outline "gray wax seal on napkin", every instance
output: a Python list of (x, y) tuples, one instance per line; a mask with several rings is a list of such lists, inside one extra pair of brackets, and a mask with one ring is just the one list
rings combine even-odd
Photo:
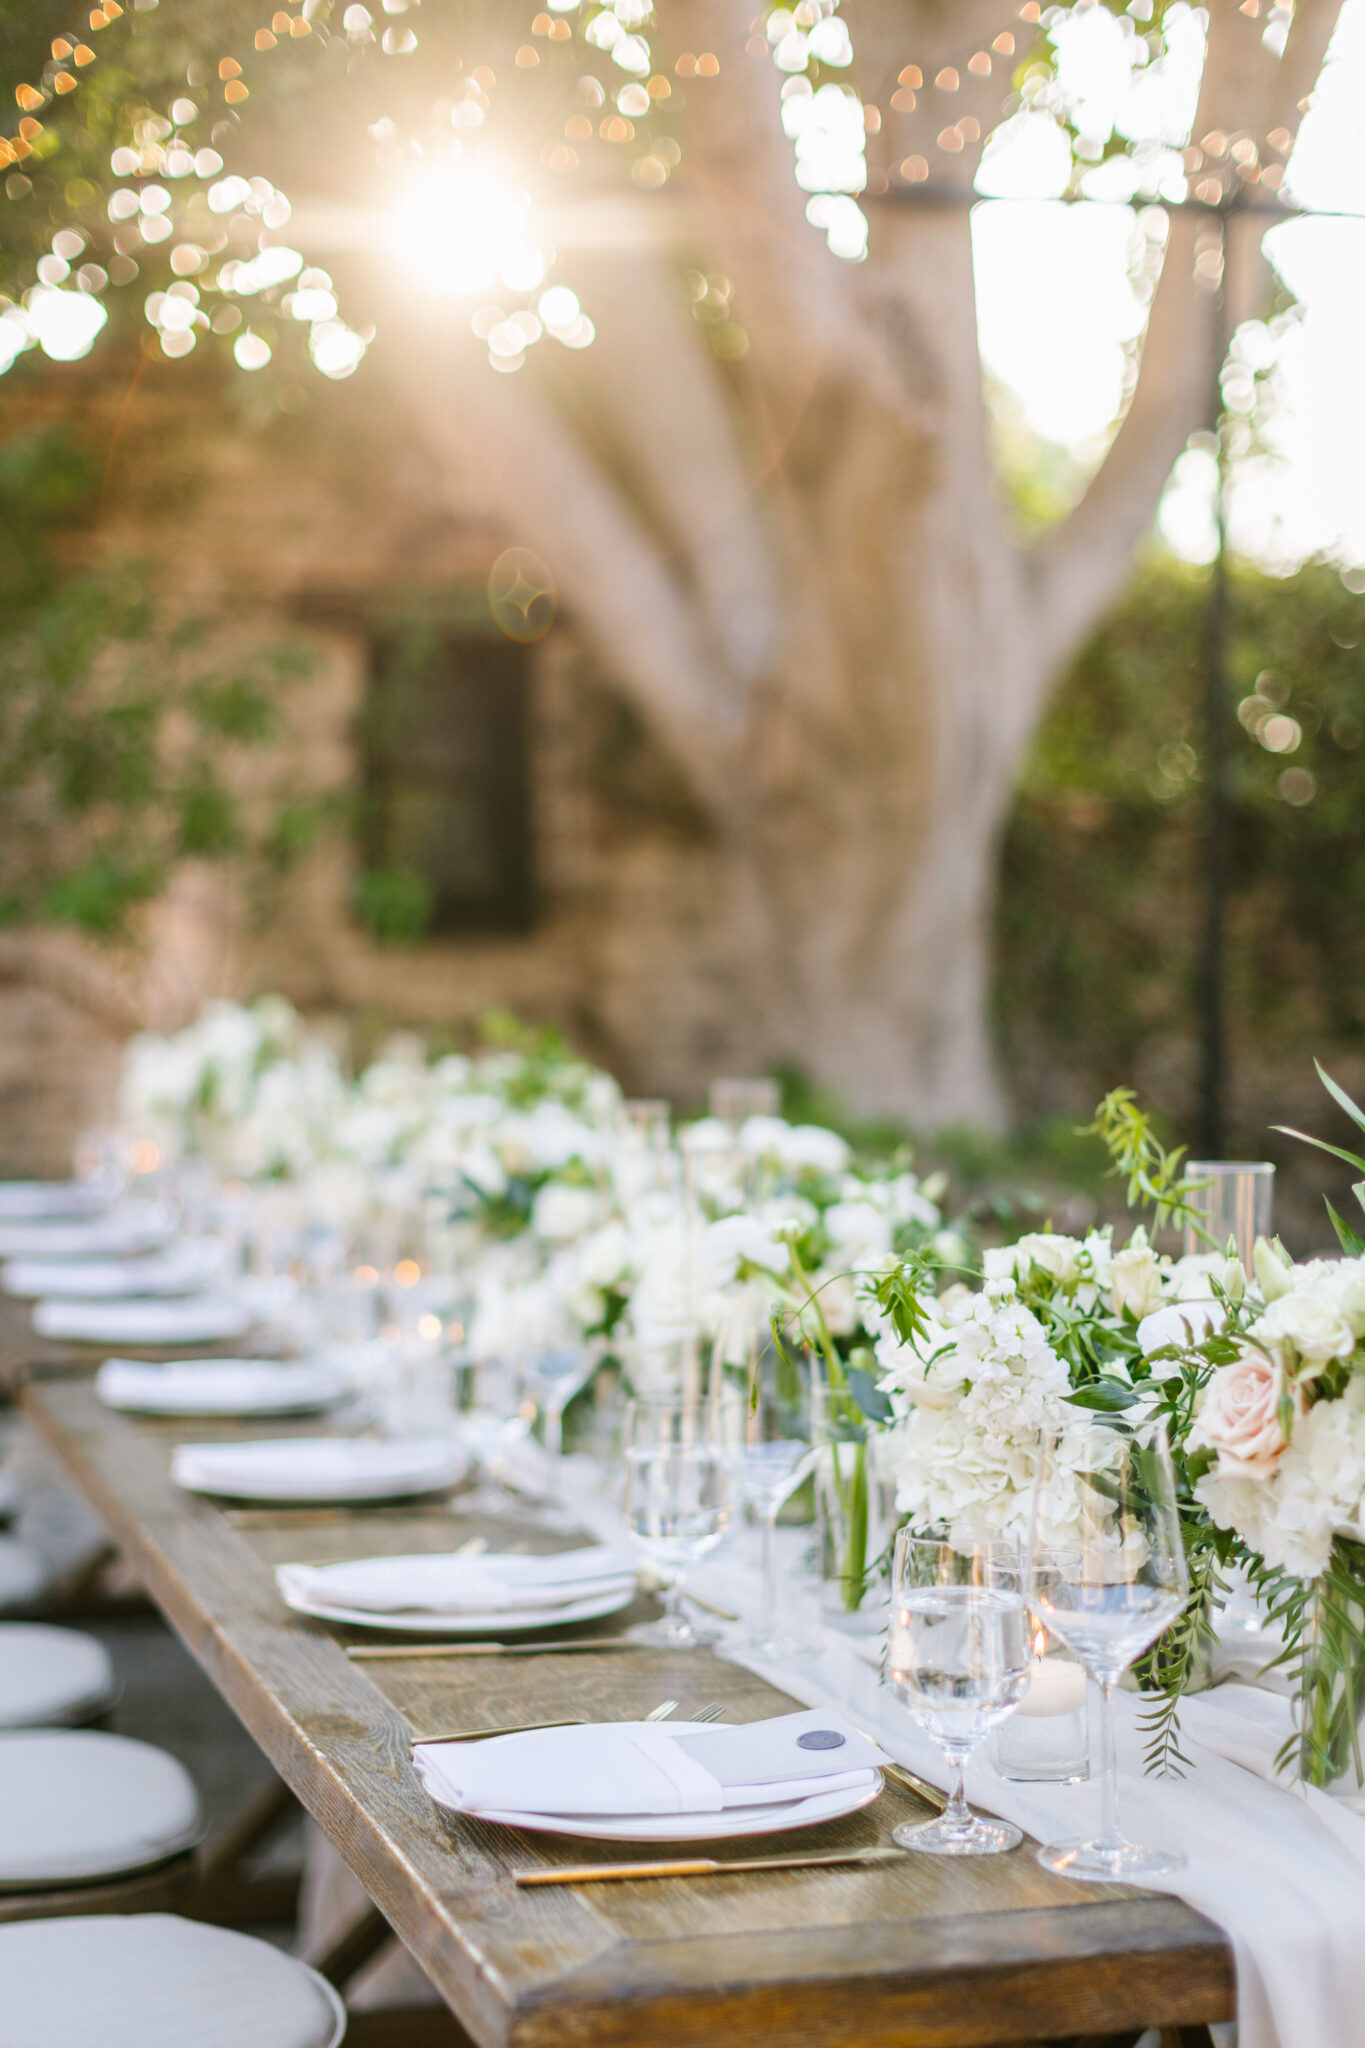
[(827, 1750), (844, 1746), (846, 1739), (844, 1735), (832, 1729), (815, 1729), (806, 1732), (797, 1737), (797, 1746), (806, 1750)]

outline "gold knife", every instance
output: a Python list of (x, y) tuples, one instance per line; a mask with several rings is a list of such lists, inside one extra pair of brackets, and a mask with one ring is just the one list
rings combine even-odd
[(514, 1872), (514, 1882), (520, 1886), (576, 1884), (600, 1881), (702, 1876), (762, 1871), (876, 1864), (904, 1860), (909, 1853), (897, 1847), (884, 1846), (810, 1855), (799, 1854), (728, 1861), (705, 1859), (571, 1866)]
[(947, 1795), (907, 1767), (895, 1762), (883, 1762), (879, 1767), (885, 1776), (889, 1776), (913, 1793), (934, 1810), (940, 1812), (947, 1807)]
[(422, 1643), (410, 1645), (346, 1646), (346, 1656), (354, 1661), (367, 1661), (445, 1657), (562, 1655), (577, 1652), (601, 1652), (641, 1650), (652, 1646), (622, 1637), (548, 1643), (508, 1644), (497, 1642), (459, 1643)]
[(482, 1740), (518, 1732), (536, 1732), (547, 1729), (586, 1725), (578, 1716), (567, 1719), (525, 1724), (512, 1724), (484, 1729), (417, 1735), (412, 1738), (413, 1747)]

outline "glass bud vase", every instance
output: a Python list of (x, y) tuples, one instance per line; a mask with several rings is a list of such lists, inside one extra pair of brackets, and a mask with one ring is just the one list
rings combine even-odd
[(874, 1634), (884, 1626), (888, 1587), (888, 1559), (896, 1523), (894, 1487), (881, 1467), (878, 1427), (869, 1423), (849, 1391), (820, 1380), (812, 1388), (812, 1432), (815, 1499), (820, 1559), (822, 1617), (827, 1623), (848, 1633)]
[(1317, 1584), (1311, 1603), (1296, 1700), (1295, 1730), (1300, 1778), (1365, 1816), (1365, 1545), (1338, 1536), (1326, 1577)]

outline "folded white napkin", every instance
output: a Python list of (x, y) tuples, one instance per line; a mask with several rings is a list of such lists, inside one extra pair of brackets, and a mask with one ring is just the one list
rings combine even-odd
[(886, 1754), (835, 1712), (817, 1709), (735, 1728), (689, 1724), (625, 1723), (529, 1731), (473, 1743), (417, 1745), (413, 1762), (428, 1792), (441, 1804), (458, 1811), (619, 1818), (723, 1811), (791, 1803), (822, 1793), (870, 1785)]
[(295, 1412), (322, 1407), (344, 1398), (350, 1388), (343, 1372), (324, 1361), (307, 1360), (283, 1363), (260, 1360), (217, 1359), (172, 1361), (162, 1364), (112, 1358), (102, 1364), (95, 1381), (97, 1395), (109, 1406), (136, 1412), (173, 1415), (252, 1415)]
[(0, 1283), (8, 1294), (22, 1298), (143, 1299), (181, 1297), (201, 1291), (214, 1277), (223, 1262), (223, 1248), (215, 1243), (174, 1246), (156, 1255), (136, 1258), (111, 1257), (86, 1259), (20, 1258), (8, 1260), (0, 1271)]
[(175, 1212), (168, 1203), (136, 1199), (88, 1220), (0, 1221), (0, 1257), (76, 1258), (129, 1256), (155, 1249), (167, 1243), (175, 1229)]
[(178, 1446), (172, 1457), (172, 1477), (189, 1490), (253, 1498), (315, 1501), (365, 1499), (438, 1490), (457, 1482), (468, 1468), (467, 1453), (446, 1440), (414, 1439), (287, 1438)]
[(109, 1181), (92, 1180), (60, 1182), (25, 1181), (0, 1182), (0, 1217), (15, 1220), (88, 1216), (106, 1208), (113, 1192)]
[(417, 1610), (434, 1613), (508, 1613), (573, 1605), (596, 1594), (629, 1589), (635, 1578), (630, 1556), (606, 1546), (596, 1545), (545, 1556), (486, 1554), (476, 1557), (442, 1554), (379, 1557), (321, 1566), (284, 1565), (276, 1573), (282, 1590), (313, 1603), (383, 1613)]
[(233, 1296), (208, 1294), (163, 1301), (49, 1298), (37, 1302), (33, 1317), (35, 1331), (42, 1337), (87, 1342), (165, 1344), (226, 1341), (244, 1335), (252, 1321), (250, 1310)]

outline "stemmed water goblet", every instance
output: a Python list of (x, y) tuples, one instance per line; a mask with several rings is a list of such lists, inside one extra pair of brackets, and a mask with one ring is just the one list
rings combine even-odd
[(588, 1345), (564, 1343), (533, 1351), (525, 1362), (522, 1372), (523, 1397), (543, 1416), (543, 1438), (545, 1450), (554, 1458), (561, 1456), (563, 1445), (563, 1418), (568, 1405), (590, 1380), (598, 1362), (598, 1355)]
[(755, 1340), (742, 1388), (731, 1381), (729, 1392), (743, 1397), (732, 1450), (737, 1491), (759, 1520), (761, 1535), (762, 1618), (744, 1647), (771, 1660), (799, 1654), (813, 1646), (783, 1630), (779, 1621), (781, 1598), (773, 1534), (781, 1509), (812, 1468), (811, 1363), (807, 1352)]
[(1122, 1673), (1175, 1621), (1187, 1601), (1189, 1586), (1169, 1442), (1160, 1419), (1133, 1422), (1121, 1416), (1095, 1415), (1078, 1445), (1076, 1426), (1044, 1436), (1035, 1494), (1033, 1532), (1028, 1565), (1028, 1602), (1046, 1627), (1071, 1650), (1102, 1690), (1102, 1820), (1098, 1836), (1043, 1846), (1038, 1857), (1045, 1868), (1079, 1878), (1141, 1883), (1183, 1867), (1183, 1854), (1129, 1843), (1119, 1829), (1113, 1693)]
[(633, 1637), (667, 1649), (695, 1648), (718, 1640), (715, 1632), (697, 1628), (681, 1610), (682, 1586), (688, 1571), (721, 1543), (729, 1518), (729, 1460), (715, 1425), (712, 1403), (687, 1394), (632, 1401), (625, 1418), (625, 1513), (632, 1541), (663, 1586), (665, 1613), (660, 1620), (631, 1631)]
[(952, 1775), (947, 1809), (933, 1822), (897, 1826), (892, 1839), (906, 1849), (951, 1856), (994, 1854), (1014, 1848), (1023, 1837), (1013, 1824), (973, 1816), (965, 1800), (966, 1763), (985, 1735), (1014, 1709), (1027, 1686), (1030, 1663), (1030, 1627), (1018, 1550), (1012, 1543), (959, 1543), (902, 1532), (896, 1538), (888, 1645), (888, 1684), (946, 1756)]

